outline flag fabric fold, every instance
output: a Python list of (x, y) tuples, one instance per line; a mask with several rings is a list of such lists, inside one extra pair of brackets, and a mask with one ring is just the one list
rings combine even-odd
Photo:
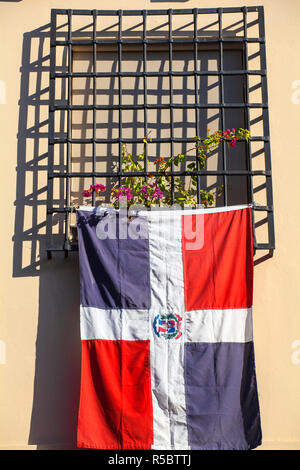
[(77, 435), (77, 447), (101, 449), (168, 449), (247, 450), (261, 445), (261, 429), (255, 367), (252, 320), (253, 268), (252, 225), (252, 209), (248, 205), (206, 209), (141, 211), (131, 218), (114, 209), (101, 210), (85, 206), (77, 210), (80, 270), (80, 315), (82, 358), (81, 367), (81, 385)]

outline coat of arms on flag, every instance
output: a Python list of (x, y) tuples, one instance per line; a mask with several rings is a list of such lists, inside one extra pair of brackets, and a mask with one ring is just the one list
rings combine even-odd
[(77, 447), (103, 449), (231, 449), (244, 450), (254, 448), (261, 444), (261, 429), (254, 356), (252, 318), (253, 266), (252, 227), (252, 209), (248, 205), (208, 209), (141, 211), (130, 221), (114, 209), (102, 210), (84, 206), (77, 211), (80, 269), (80, 311), (82, 354), (81, 383), (77, 438)]
[(168, 339), (175, 338), (175, 339), (179, 338), (182, 334), (181, 330), (181, 326), (180, 326), (182, 318), (180, 316), (170, 313), (172, 314), (157, 315), (154, 320), (153, 326), (155, 332), (158, 337), (162, 337)]

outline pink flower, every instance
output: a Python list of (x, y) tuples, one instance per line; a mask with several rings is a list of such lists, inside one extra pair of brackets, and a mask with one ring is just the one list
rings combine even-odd
[(93, 191), (95, 191), (97, 193), (104, 192), (106, 190), (106, 186), (96, 183), (98, 184), (93, 185), (93, 183), (88, 190), (84, 190), (82, 194), (85, 197), (90, 197)]
[(123, 186), (122, 187), (116, 188), (113, 190), (115, 198), (118, 199), (121, 197), (126, 197), (127, 200), (131, 200), (133, 198), (133, 194), (131, 189)]
[(94, 184), (90, 185), (90, 187), (89, 191), (91, 191), (95, 190), (97, 192), (104, 192), (106, 188), (106, 186), (96, 183), (98, 184), (92, 185)]
[(150, 197), (157, 200), (157, 199), (161, 199), (163, 197), (163, 193), (157, 183), (158, 182), (154, 182), (154, 183), (142, 185), (144, 186), (141, 188), (141, 192), (143, 196), (146, 201)]
[(98, 192), (104, 192), (106, 190), (106, 186), (101, 184), (95, 184), (94, 187), (95, 191)]
[(235, 147), (237, 141), (234, 137), (234, 139), (232, 139), (230, 143), (231, 147)]

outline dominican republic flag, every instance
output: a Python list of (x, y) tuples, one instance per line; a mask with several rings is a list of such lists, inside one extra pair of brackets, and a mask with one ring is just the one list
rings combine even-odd
[(130, 218), (113, 209), (102, 209), (82, 206), (77, 212), (79, 247), (81, 303), (80, 307), (82, 351), (81, 384), (77, 437), (77, 447), (101, 449), (174, 449), (245, 450), (254, 448), (262, 443), (254, 355), (252, 325), (253, 260), (252, 227), (252, 209), (248, 205), (209, 209), (140, 211)]

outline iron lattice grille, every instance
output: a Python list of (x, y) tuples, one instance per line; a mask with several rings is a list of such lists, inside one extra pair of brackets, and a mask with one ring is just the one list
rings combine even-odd
[[(224, 130), (225, 114), (228, 109), (238, 109), (243, 111), (245, 128), (251, 129), (251, 110), (260, 109), (263, 128), (263, 135), (251, 137), (250, 142), (240, 141), (245, 145), (246, 159), (246, 169), (232, 169), (227, 167), (226, 144), (222, 144), (222, 167), (212, 170), (208, 169), (191, 172), (171, 170), (170, 177), (197, 175), (197, 199), (200, 204), (201, 178), (211, 176), (222, 177), (224, 185), (224, 206), (228, 205), (228, 179), (235, 176), (247, 179), (247, 201), (253, 205), (253, 214), (262, 210), (267, 216), (256, 224), (253, 216), (254, 234), (254, 250), (269, 250), (270, 254), (275, 249), (269, 127), (266, 64), (264, 15), (263, 7), (232, 8), (147, 10), (72, 10), (56, 9), (51, 11), (49, 138), (48, 166), (47, 229), (49, 242), (47, 247), (48, 257), (54, 251), (65, 251), (66, 256), (69, 251), (76, 250), (76, 245), (70, 242), (70, 183), (73, 178), (89, 178), (94, 185), (97, 178), (117, 178), (120, 183), (125, 174), (122, 170), (122, 145), (128, 143), (133, 144), (138, 143), (139, 139), (122, 137), (122, 110), (141, 110), (143, 114), (143, 128), (145, 137), (149, 131), (148, 114), (151, 109), (169, 110), (170, 135), (166, 138), (153, 139), (154, 143), (169, 142), (171, 155), (174, 155), (174, 145), (178, 143), (184, 144), (193, 140), (187, 137), (179, 138), (174, 135), (174, 112), (178, 108), (195, 110), (194, 128), (196, 136), (200, 135), (200, 112), (204, 109), (217, 109), (220, 116), (220, 128)], [(118, 171), (97, 171), (96, 163), (97, 157), (96, 144), (118, 144)], [(97, 138), (97, 114), (99, 110), (106, 111), (113, 110), (118, 113), (118, 138)], [(148, 103), (147, 79), (154, 76), (167, 78), (169, 82), (169, 103), (154, 104)], [(118, 84), (118, 104), (97, 104), (97, 79), (101, 77), (114, 77)], [(87, 144), (92, 145), (92, 166), (90, 171), (72, 171), (71, 164), (72, 144)], [(143, 79), (143, 104), (123, 104), (122, 80), (125, 76)], [(194, 103), (177, 104), (174, 100), (173, 81), (177, 76), (186, 77), (194, 77)], [(72, 134), (72, 111), (92, 111), (92, 136), (87, 138), (74, 138)], [(72, 104), (72, 79), (81, 77), (89, 78), (92, 82), (92, 104)], [(118, 68), (115, 72), (97, 71), (97, 48), (102, 45), (116, 47)], [(203, 103), (199, 97), (199, 78), (217, 76), (219, 83), (219, 103)], [(152, 45), (166, 46), (168, 53), (168, 71), (148, 71), (148, 52)], [(91, 71), (79, 72), (73, 71), (72, 62), (73, 50), (81, 46), (91, 48), (93, 66)], [(174, 48), (183, 44), (193, 49), (193, 70), (174, 70), (173, 65)], [(143, 71), (123, 71), (123, 53), (127, 45), (141, 48), (142, 54)], [(218, 53), (218, 70), (198, 70), (198, 60), (202, 45), (214, 45)], [(244, 99), (242, 103), (227, 102), (224, 89), (224, 81), (229, 77), (242, 77)], [(242, 53), (242, 68), (229, 70), (224, 67), (224, 52), (231, 46), (240, 46)], [(163, 38), (149, 38), (147, 32), (147, 21), (150, 16), (156, 16), (164, 20), (167, 29)], [(173, 18), (187, 15), (192, 18), (192, 27), (189, 37), (175, 37), (173, 26)], [(126, 38), (123, 32), (122, 21), (127, 16), (139, 18), (142, 29), (138, 39)], [(117, 20), (115, 38), (102, 37), (97, 30), (97, 24), (103, 17), (111, 17)], [(198, 17), (216, 15), (216, 30), (214, 35), (201, 34), (198, 27)], [(223, 20), (226, 14), (240, 14), (239, 35), (228, 35), (223, 25)], [(73, 29), (73, 18), (84, 17), (90, 19), (91, 31), (90, 37), (82, 39), (79, 33)], [(266, 205), (255, 203), (255, 188), (252, 180), (257, 176), (265, 177)], [(62, 243), (53, 243), (52, 230), (54, 214), (62, 214), (64, 218)], [(249, 77), (259, 76), (262, 102), (256, 103), (249, 100)], [(55, 114), (58, 110), (66, 114), (66, 130), (64, 136), (57, 136), (55, 129)], [(248, 47), (253, 44), (259, 45), (256, 54), (260, 59), (260, 69), (249, 68), (249, 58)], [(257, 13), (258, 37), (248, 37), (248, 16), (252, 13)], [(58, 180), (63, 182), (64, 198), (55, 206), (54, 202), (53, 183)], [(54, 160), (55, 148), (58, 144), (65, 147), (64, 165), (57, 167)], [(268, 241), (263, 243), (257, 241), (255, 228), (263, 224), (267, 225)], [(264, 169), (253, 169), (252, 163), (254, 156), (264, 153)], [(56, 92), (56, 83), (58, 79), (64, 81), (65, 100), (58, 100)], [(57, 66), (57, 47), (63, 47), (66, 52), (64, 66)], [(126, 176), (148, 176), (147, 159), (147, 145), (145, 145), (144, 171), (140, 173), (126, 173)], [(66, 17), (65, 30), (59, 37), (58, 17)], [(253, 152), (252, 145), (260, 141), (263, 149)], [(94, 194), (91, 203), (96, 203)], [(151, 171), (154, 176), (160, 173)]]

